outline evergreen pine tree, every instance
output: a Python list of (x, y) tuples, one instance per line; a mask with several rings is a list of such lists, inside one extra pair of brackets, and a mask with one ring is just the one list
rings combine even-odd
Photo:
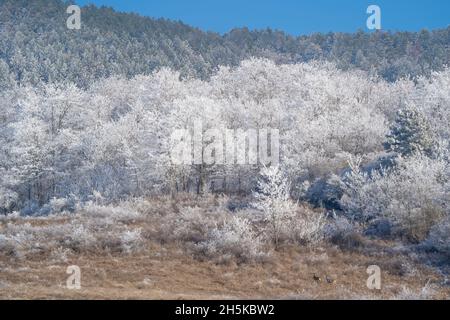
[(404, 156), (409, 156), (418, 153), (422, 153), (429, 156), (432, 154), (434, 142), (433, 135), (428, 122), (424, 115), (415, 108), (406, 108), (398, 111), (396, 118), (392, 126), (391, 126), (389, 134), (386, 136), (387, 140), (384, 145), (384, 146), (387, 151), (396, 152)]

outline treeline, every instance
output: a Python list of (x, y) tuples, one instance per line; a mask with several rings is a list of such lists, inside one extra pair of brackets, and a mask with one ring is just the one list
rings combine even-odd
[(325, 60), (333, 62), (341, 69), (358, 68), (379, 75), (390, 82), (406, 76), (430, 75), (432, 71), (440, 70), (450, 63), (450, 28), (431, 31), (390, 33), (386, 32), (365, 33), (361, 31), (354, 34), (334, 33), (295, 37), (279, 31), (267, 30), (251, 31), (245, 28), (233, 30), (223, 35), (199, 30), (179, 22), (148, 18), (133, 14), (116, 12), (111, 8), (90, 6), (82, 8), (82, 30), (69, 30), (66, 26), (68, 2), (57, 0), (0, 0), (0, 89), (9, 88), (17, 83), (30, 84), (72, 82), (85, 89), (96, 80), (116, 75), (130, 77), (140, 74), (148, 74), (161, 67), (169, 67), (180, 72), (182, 76), (206, 79), (217, 70), (220, 65), (237, 66), (243, 60), (253, 57), (268, 58), (279, 63), (295, 63), (313, 60)]
[[(161, 193), (192, 192), (250, 193), (254, 188), (262, 165), (225, 165), (221, 163), (178, 165), (170, 161), (174, 143), (170, 138), (174, 131), (181, 128), (192, 129), (197, 121), (202, 122), (202, 133), (211, 128), (226, 128), (243, 130), (275, 128), (280, 131), (280, 167), (291, 182), (293, 198), (301, 198), (318, 205), (358, 212), (379, 212), (381, 206), (392, 200), (374, 201), (372, 209), (360, 210), (367, 198), (373, 199), (378, 183), (390, 183), (389, 187), (377, 189), (386, 192), (386, 196), (399, 192), (401, 183), (411, 196), (402, 200), (403, 205), (422, 205), (427, 198), (441, 206), (441, 196), (434, 196), (438, 186), (448, 187), (448, 147), (450, 115), (450, 93), (450, 73), (448, 69), (417, 81), (401, 80), (391, 83), (379, 78), (370, 78), (362, 71), (342, 71), (327, 63), (277, 65), (269, 60), (245, 60), (238, 68), (222, 68), (208, 80), (180, 79), (180, 73), (164, 69), (147, 76), (138, 76), (130, 80), (118, 77), (99, 81), (88, 89), (80, 89), (73, 85), (25, 86), (5, 91), (0, 96), (0, 212), (20, 211), (34, 213), (54, 199), (88, 200), (97, 191), (110, 201)], [(408, 169), (392, 176), (403, 176), (399, 182), (385, 181), (389, 174), (384, 173), (375, 181), (376, 176), (367, 172), (390, 167), (389, 160), (393, 153), (412, 160), (404, 164)], [(338, 182), (350, 167), (355, 175)], [(430, 163), (421, 158), (415, 158), (419, 154), (430, 158)], [(439, 174), (442, 166), (445, 173)], [(202, 154), (207, 152), (203, 145)]]

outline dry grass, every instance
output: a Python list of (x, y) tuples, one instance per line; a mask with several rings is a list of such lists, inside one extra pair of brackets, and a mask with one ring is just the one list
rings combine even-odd
[[(64, 263), (56, 263), (38, 255), (30, 257), (25, 261), (1, 260), (2, 268), (0, 276), (0, 298), (5, 299), (268, 299), (388, 299), (397, 298), (407, 287), (410, 292), (420, 292), (427, 282), (437, 286), (441, 280), (438, 274), (426, 268), (418, 268), (415, 275), (391, 274), (388, 268), (383, 274), (382, 291), (372, 291), (366, 288), (366, 267), (375, 262), (380, 262), (380, 258), (368, 257), (357, 254), (346, 254), (334, 248), (312, 250), (288, 248), (274, 254), (272, 261), (261, 264), (243, 264), (239, 265), (232, 263), (224, 265), (198, 261), (186, 255), (177, 248), (153, 244), (146, 253), (130, 256), (100, 255), (73, 255)], [(82, 272), (82, 290), (70, 290), (64, 287), (68, 276), (65, 272), (68, 265), (77, 264)], [(449, 297), (450, 292), (449, 288), (437, 287), (434, 294), (424, 298), (444, 299)], [(322, 277), (324, 281), (318, 282), (313, 279), (314, 273)], [(326, 275), (336, 280), (331, 285), (325, 281)], [(389, 258), (385, 257), (385, 266), (389, 263)]]
[[(185, 244), (177, 240), (162, 241), (159, 226), (164, 218), (164, 210), (172, 210), (171, 204), (152, 205), (152, 210), (141, 210), (141, 216), (125, 217), (119, 214), (114, 224), (107, 220), (110, 230), (98, 228), (104, 222), (98, 215), (94, 224), (86, 215), (60, 216), (37, 218), (0, 220), (0, 235), (15, 226), (28, 226), (29, 231), (39, 227), (45, 230), (75, 224), (81, 224), (97, 232), (97, 239), (102, 239), (102, 246), (94, 245), (82, 251), (71, 242), (67, 247), (57, 241), (47, 247), (43, 242), (20, 253), (0, 251), (0, 299), (7, 299), (406, 299), (410, 298), (446, 299), (450, 298), (450, 287), (444, 284), (443, 276), (435, 270), (422, 264), (417, 256), (405, 250), (395, 250), (396, 243), (366, 239), (356, 250), (344, 249), (342, 244), (325, 243), (313, 248), (296, 245), (284, 245), (277, 251), (271, 251), (268, 259), (256, 262), (239, 263), (237, 259), (216, 260), (202, 259), (192, 253)], [(113, 236), (115, 231), (119, 237), (124, 230), (141, 230), (142, 240), (137, 249), (128, 252), (120, 249), (122, 245)], [(368, 265), (378, 264), (382, 270), (382, 291), (370, 291), (366, 286)], [(81, 270), (81, 290), (66, 289), (66, 267), (77, 264)], [(320, 282), (313, 279), (314, 273), (322, 278)], [(326, 281), (327, 276), (333, 279), (333, 284)]]

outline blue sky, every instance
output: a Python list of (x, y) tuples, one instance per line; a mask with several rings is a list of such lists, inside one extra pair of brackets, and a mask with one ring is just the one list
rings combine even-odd
[(353, 32), (359, 29), (366, 30), (366, 21), (368, 17), (366, 10), (371, 3), (380, 6), (382, 15), (382, 29), (396, 31), (416, 31), (425, 28), (429, 29), (444, 28), (450, 25), (450, 0), (444, 0), (290, 0), (145, 0), (76, 0), (77, 4), (84, 5), (89, 3), (110, 6), (119, 11), (136, 12), (143, 15), (157, 18), (162, 17), (181, 21), (204, 30), (225, 33), (233, 28), (246, 26), (252, 29), (264, 29), (268, 27), (285, 31), (293, 35), (309, 34), (315, 32)]

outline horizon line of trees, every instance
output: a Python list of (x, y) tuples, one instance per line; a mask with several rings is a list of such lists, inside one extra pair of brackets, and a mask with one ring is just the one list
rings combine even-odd
[(141, 74), (149, 74), (165, 66), (178, 71), (184, 78), (194, 77), (205, 80), (217, 72), (220, 66), (238, 66), (241, 61), (254, 57), (267, 58), (281, 64), (306, 62), (316, 60), (333, 62), (342, 70), (359, 69), (378, 75), (390, 82), (406, 77), (430, 76), (433, 71), (443, 70), (450, 62), (450, 28), (430, 31), (392, 33), (383, 31), (368, 33), (360, 31), (353, 34), (339, 33), (316, 34), (295, 37), (272, 29), (251, 31), (246, 28), (234, 29), (223, 35), (211, 32), (205, 32), (182, 23), (161, 19), (153, 19), (129, 13), (120, 13), (106, 7), (87, 6), (82, 8), (82, 30), (69, 30), (66, 26), (66, 8), (70, 2), (59, 0), (0, 0), (0, 90), (10, 88), (15, 85), (70, 82), (82, 88), (87, 88), (97, 80), (117, 75), (129, 78)]

